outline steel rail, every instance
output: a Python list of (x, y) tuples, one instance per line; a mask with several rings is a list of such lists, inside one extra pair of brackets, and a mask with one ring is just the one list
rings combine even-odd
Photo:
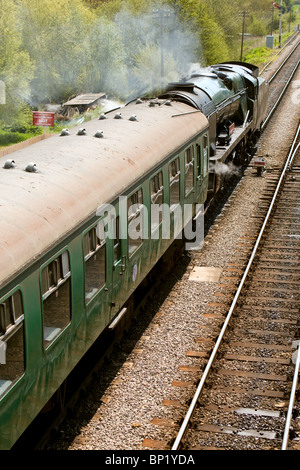
[(288, 55), (283, 62), (278, 68), (269, 80), (269, 84), (270, 83), (275, 79), (277, 75), (283, 68), (299, 46), (300, 44), (300, 40), (299, 40), (295, 47), (294, 47)]
[[(290, 395), (289, 405), (287, 413), (286, 420), (285, 428), (283, 436), (282, 446), (281, 450), (287, 450), (288, 443), (289, 439), (291, 422), (292, 420), (292, 416), (295, 400), (297, 390), (299, 370), (300, 368), (300, 343), (298, 346), (298, 351), (296, 359), (295, 366), (293, 381), (292, 387)], [(300, 142), (297, 146), (291, 155), (290, 153), (289, 163), (286, 169), (289, 171), (294, 158), (300, 147)], [(299, 124), (298, 132), (296, 137), (292, 145), (295, 146), (296, 141), (299, 136), (300, 128)]]
[[(283, 46), (280, 51), (277, 52), (273, 57), (262, 69), (259, 74), (261, 75), (274, 61), (285, 49), (288, 45), (289, 46), (292, 41), (298, 37), (296, 36), (300, 33), (298, 32), (290, 37), (287, 41)], [(289, 55), (284, 61), (283, 64), (285, 64), (290, 57), (300, 44), (300, 40), (293, 49)], [(276, 76), (278, 72), (276, 71), (274, 75), (271, 77), (270, 81), (272, 81), (275, 76)], [(280, 67), (278, 71), (282, 68)]]
[(273, 107), (266, 118), (261, 127), (261, 130), (265, 130), (264, 129), (270, 120), (272, 116), (283, 97), (295, 74), (298, 69), (300, 63), (300, 59), (299, 59), (290, 76), (289, 79), (283, 89), (281, 93)]
[(298, 382), (298, 378), (300, 363), (300, 344), (298, 347), (298, 352), (296, 361), (293, 381), (291, 393), (288, 410), (286, 419), (286, 423), (283, 438), (282, 446), (281, 450), (287, 450), (288, 442), (289, 438), (289, 434), (293, 411)]
[(300, 126), (299, 124), (292, 146), (292, 150), (290, 151), (276, 188), (267, 213), (264, 220), (262, 227), (258, 236), (251, 255), (229, 310), (220, 333), (204, 371), (191, 403), (172, 447), (172, 450), (178, 450), (181, 442), (187, 431), (189, 423), (193, 415), (198, 401), (213, 363), (222, 341), (234, 311), (255, 258), (267, 225), (268, 223), (277, 199), (278, 195), (287, 172), (289, 170), (292, 160), (292, 154), (294, 150), (295, 144), (299, 136), (300, 130)]

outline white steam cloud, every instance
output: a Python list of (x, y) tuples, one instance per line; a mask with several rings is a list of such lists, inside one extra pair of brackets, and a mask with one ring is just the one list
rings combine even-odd
[(239, 176), (241, 171), (241, 169), (239, 166), (235, 166), (231, 161), (227, 164), (219, 162), (218, 162), (209, 169), (218, 175), (222, 175), (229, 178), (229, 177), (234, 176)]
[(209, 67), (203, 67), (198, 63), (192, 63), (189, 65), (188, 74), (189, 76), (194, 75), (200, 75), (211, 74), (212, 72), (211, 68)]
[[(132, 94), (151, 92), (166, 86), (169, 82), (178, 80), (189, 71), (190, 64), (196, 61), (199, 54), (199, 38), (180, 20), (179, 16), (175, 10), (161, 6), (156, 5), (156, 9), (151, 9), (145, 14), (138, 17), (126, 11), (119, 12), (115, 18), (115, 22), (118, 26), (121, 32), (126, 52), (130, 50), (132, 46), (132, 41), (139, 45), (135, 52), (134, 65), (129, 61), (125, 64), (127, 73), (128, 85), (128, 91)], [(117, 93), (119, 94), (118, 83), (114, 82), (114, 86)]]

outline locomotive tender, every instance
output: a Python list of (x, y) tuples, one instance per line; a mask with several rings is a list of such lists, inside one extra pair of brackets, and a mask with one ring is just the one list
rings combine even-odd
[[(215, 171), (208, 166), (231, 161), (242, 163), (249, 144), (253, 144), (265, 116), (267, 84), (258, 77), (258, 70), (249, 64), (229, 63), (213, 66), (208, 74), (193, 76), (169, 87), (161, 97), (153, 100), (139, 100), (129, 103), (120, 110), (107, 113), (102, 119), (88, 122), (84, 130), (76, 128), (18, 151), (0, 167), (0, 224), (1, 228), (0, 251), (0, 449), (10, 449), (105, 328), (111, 327), (125, 310), (129, 298), (173, 242), (175, 219), (171, 217), (170, 237), (162, 237), (162, 219), (152, 220), (151, 206), (162, 204), (175, 207), (191, 206), (195, 213), (197, 205), (205, 203), (218, 188)], [(146, 233), (140, 238), (133, 237), (131, 227), (146, 226)], [(99, 212), (106, 204), (115, 209), (115, 218)], [(128, 209), (126, 217), (121, 217), (121, 203), (124, 199)]]

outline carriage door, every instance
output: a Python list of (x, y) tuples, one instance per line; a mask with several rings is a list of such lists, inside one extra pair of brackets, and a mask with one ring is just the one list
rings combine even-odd
[(199, 201), (201, 193), (201, 189), (203, 180), (203, 173), (202, 175), (203, 169), (203, 149), (201, 144), (201, 140), (199, 140), (196, 144), (196, 200)]
[(113, 261), (112, 284), (111, 307), (111, 319), (119, 311), (124, 302), (126, 294), (125, 286), (126, 284), (126, 265), (127, 261), (125, 253), (125, 244), (126, 240), (121, 238), (121, 219), (118, 214), (112, 221), (114, 231), (113, 246)]
[(208, 132), (207, 133), (203, 135), (202, 140), (202, 171), (202, 176), (204, 181), (208, 176), (208, 191), (213, 190), (214, 188), (214, 184), (215, 174), (209, 172), (210, 168), (209, 159), (210, 161), (210, 146)]

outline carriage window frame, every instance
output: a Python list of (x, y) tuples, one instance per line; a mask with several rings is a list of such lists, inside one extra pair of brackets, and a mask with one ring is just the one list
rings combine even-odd
[[(127, 197), (127, 234), (128, 256), (130, 259), (143, 244), (144, 228), (144, 216), (143, 211), (144, 207), (143, 203), (144, 199), (144, 195), (143, 188), (141, 187), (135, 191)], [(132, 222), (138, 218), (138, 217), (142, 217), (141, 218), (142, 225), (140, 229), (141, 238), (135, 239), (131, 239), (129, 236), (129, 227)], [(134, 211), (131, 210), (132, 206), (134, 209)]]
[[(194, 184), (195, 170), (195, 156), (194, 147), (195, 146), (191, 145), (185, 149), (184, 152), (184, 157), (185, 179), (184, 183), (185, 189), (185, 197), (189, 196), (189, 194), (193, 191), (195, 183)], [(188, 187), (187, 188), (188, 176), (192, 176), (192, 185)], [(189, 175), (190, 171), (192, 172), (192, 175)], [(189, 168), (191, 167), (192, 169)]]
[[(0, 299), (1, 330), (0, 331), (0, 367), (12, 364), (15, 369), (15, 374), (8, 378), (7, 377), (7, 373), (4, 372), (5, 379), (1, 379), (1, 371), (0, 374), (0, 401), (11, 388), (14, 385), (24, 377), (26, 370), (26, 349), (25, 326), (25, 310), (23, 293), (19, 285), (13, 290), (8, 293)], [(19, 342), (20, 352), (19, 361), (16, 361), (16, 355), (15, 348), (13, 354), (14, 358), (12, 362), (9, 358), (9, 352), (10, 340)], [(7, 317), (6, 307), (6, 303), (9, 303), (10, 307), (9, 318), (10, 316), (10, 323), (6, 323), (4, 316)], [(15, 297), (18, 293), (20, 302), (19, 305), (21, 308), (18, 316), (17, 311)], [(17, 363), (21, 364), (19, 372), (18, 370)], [(14, 343), (13, 348), (17, 347)], [(20, 337), (16, 335), (22, 335)]]
[(120, 262), (121, 256), (121, 249), (120, 230), (120, 216), (115, 216), (117, 217), (113, 218), (114, 242), (114, 252), (113, 256), (114, 260), (114, 264), (118, 263), (119, 260)]
[[(107, 274), (108, 264), (106, 236), (107, 226), (105, 225), (105, 221), (106, 220), (102, 219), (93, 225), (83, 232), (82, 242), (83, 246), (84, 278), (84, 298), (85, 306), (88, 306), (95, 298), (105, 288), (107, 281)], [(102, 274), (104, 274), (104, 282), (102, 282), (97, 286), (89, 298), (87, 292), (86, 285), (87, 277), (87, 271), (86, 267), (88, 261), (90, 261), (92, 257), (100, 253), (101, 250), (104, 250), (104, 270), (102, 270)], [(86, 252), (86, 237), (92, 232), (92, 236), (91, 239), (92, 243), (91, 247), (94, 248), (87, 253)], [(97, 230), (101, 232), (102, 238), (98, 237), (101, 242), (100, 244), (97, 244)], [(116, 239), (114, 239), (114, 258), (115, 256), (115, 247)], [(119, 261), (116, 259), (114, 259), (114, 264)]]
[(154, 233), (162, 223), (163, 217), (163, 207), (159, 212), (159, 216), (158, 220), (159, 221), (155, 220), (155, 225), (153, 225), (153, 220), (152, 216), (153, 214), (152, 209), (152, 205), (155, 205), (157, 198), (161, 197), (162, 200), (161, 205), (164, 206), (164, 180), (163, 171), (161, 170), (151, 176), (150, 181), (150, 207), (151, 233)]
[[(65, 247), (40, 267), (40, 282), (41, 302), (43, 341), (44, 349), (47, 350), (66, 330), (70, 325), (72, 321), (72, 284), (71, 261), (70, 251)], [(50, 326), (45, 325), (45, 318), (47, 323), (49, 319), (44, 316), (49, 314), (45, 312), (45, 302), (51, 298), (58, 298), (59, 294), (67, 286), (67, 319), (66, 323), (59, 326), (52, 326), (53, 317), (50, 320)]]
[(202, 154), (203, 156), (202, 147), (202, 141), (200, 141), (196, 143), (196, 178), (198, 181), (202, 178), (203, 174), (203, 163)]
[[(3, 298), (0, 302), (0, 341), (6, 336), (10, 335), (10, 334), (14, 329), (16, 327), (24, 320), (24, 305), (22, 291), (17, 288), (14, 292)], [(16, 317), (16, 312), (15, 301), (14, 296), (18, 293), (20, 294), (21, 306), (22, 314)], [(4, 325), (5, 321), (3, 316), (7, 316), (6, 312), (6, 308), (5, 302), (9, 301), (10, 305), (10, 314), (9, 314), (11, 322)]]
[(202, 136), (203, 154), (203, 175), (205, 178), (209, 172), (209, 138), (208, 133), (206, 133)]
[[(181, 199), (181, 175), (180, 162), (180, 158), (179, 156), (172, 160), (169, 164), (169, 199), (170, 207), (171, 207), (180, 203)], [(178, 178), (178, 199), (175, 203), (174, 201), (171, 205), (171, 201), (172, 185), (176, 182), (176, 178)], [(173, 175), (174, 171), (173, 170), (175, 166), (175, 168), (176, 173), (174, 174)]]

